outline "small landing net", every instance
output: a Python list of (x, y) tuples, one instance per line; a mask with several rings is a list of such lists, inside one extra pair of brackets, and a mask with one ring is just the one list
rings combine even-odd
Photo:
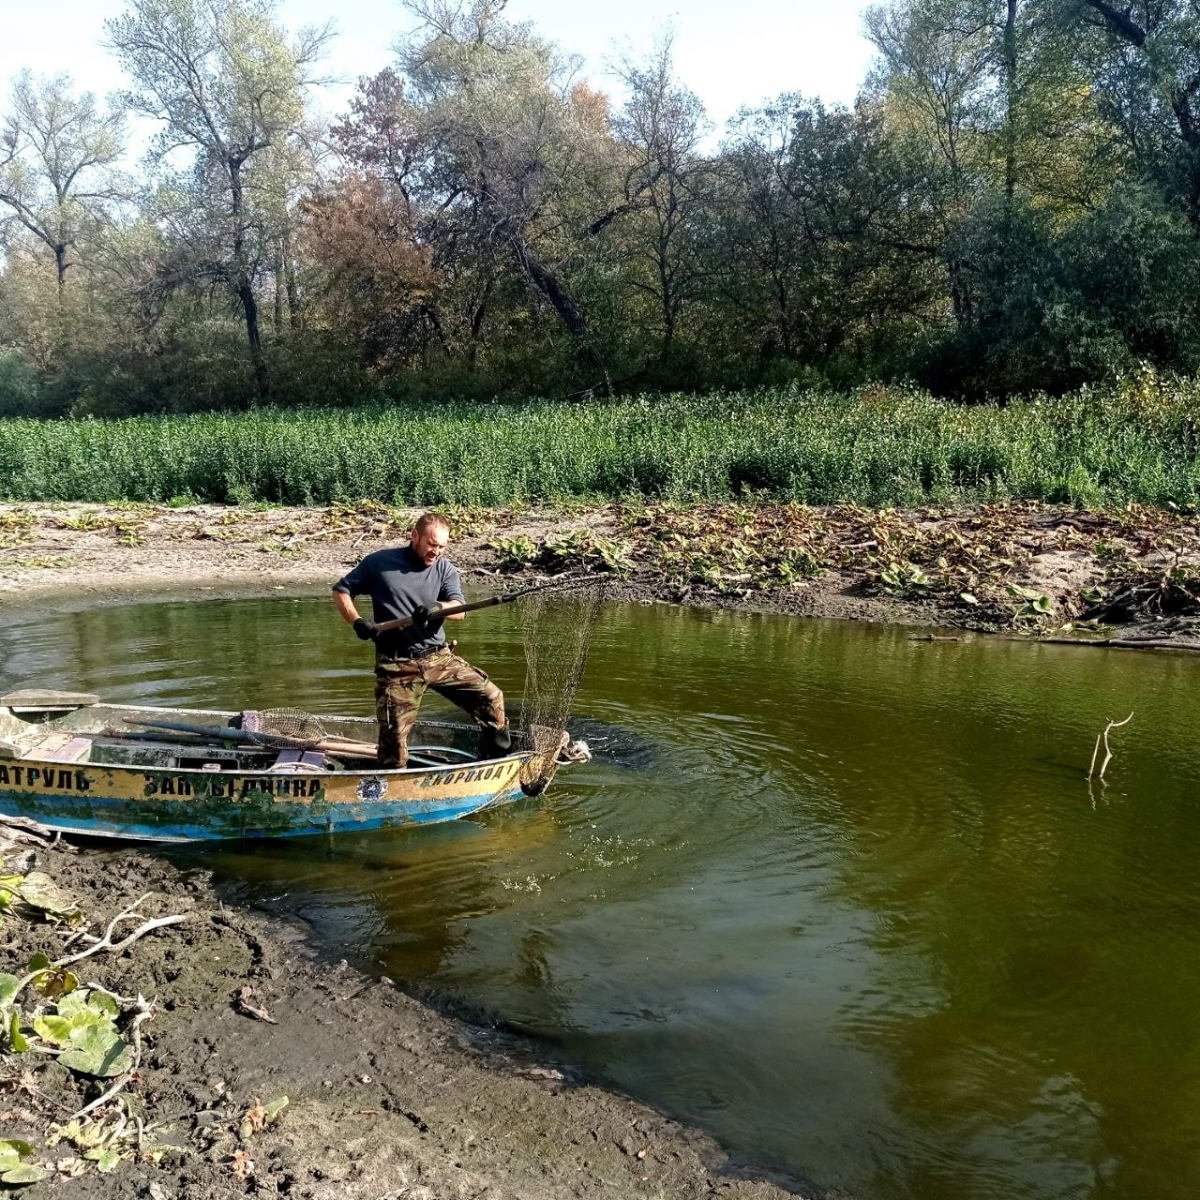
[(243, 712), (241, 727), (249, 732), (284, 737), (307, 742), (319, 742), (326, 738), (326, 730), (322, 722), (311, 714), (295, 708), (276, 708)]

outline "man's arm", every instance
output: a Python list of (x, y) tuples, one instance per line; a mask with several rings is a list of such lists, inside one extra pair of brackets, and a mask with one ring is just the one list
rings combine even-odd
[(353, 599), (349, 593), (335, 589), (332, 593), (332, 598), (335, 609), (347, 623), (352, 625), (361, 618)]
[(357, 636), (362, 640), (374, 640), (376, 636), (376, 628), (373, 622), (367, 620), (359, 615), (353, 599), (349, 592), (336, 588), (332, 591), (332, 597), (335, 608), (344, 620), (352, 626)]
[[(438, 604), (464, 602), (459, 573), (454, 565), (447, 562), (444, 576), (438, 598)], [(466, 617), (466, 613), (457, 613), (446, 616), (445, 620), (463, 621)]]
[(344, 621), (352, 625), (357, 636), (363, 640), (374, 640), (376, 631), (373, 623), (361, 617), (354, 602), (354, 595), (371, 593), (372, 577), (372, 556), (368, 556), (349, 573), (334, 585), (332, 597), (335, 608)]

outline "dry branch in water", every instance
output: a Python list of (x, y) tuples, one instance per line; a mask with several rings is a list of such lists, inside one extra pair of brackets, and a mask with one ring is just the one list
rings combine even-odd
[(1109, 721), (1102, 734), (1098, 735), (1087, 777), (1090, 780), (1096, 772), (1095, 770), (1097, 757), (1102, 743), (1105, 751), (1105, 756), (1097, 777), (1103, 780), (1107, 768), (1113, 756), (1109, 744), (1108, 738), (1111, 730), (1125, 726), (1132, 720), (1134, 713), (1132, 712), (1125, 720), (1119, 722)]

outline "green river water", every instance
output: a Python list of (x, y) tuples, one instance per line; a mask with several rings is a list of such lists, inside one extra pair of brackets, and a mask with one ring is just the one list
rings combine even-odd
[[(597, 758), (560, 775), (549, 794), (467, 822), (427, 830), (169, 853), (214, 870), (226, 896), (303, 918), (330, 951), (538, 1035), (594, 1077), (713, 1131), (730, 1150), (865, 1200), (991, 1200), (1051, 1197), (1193, 1198), (1200, 1189), (1200, 757), (1196, 739), (1200, 659), (982, 640), (959, 644), (911, 643), (902, 629), (626, 605), (603, 611), (577, 711)], [(233, 708), (297, 705), (318, 713), (371, 712), (368, 654), (321, 599), (134, 606), (15, 619), (0, 634), (0, 685), (95, 689), (111, 700)], [(463, 651), (517, 697), (523, 676), (519, 622), (497, 609), (463, 625)], [(1108, 785), (1089, 788), (1084, 775), (1097, 731), (1134, 711), (1133, 723), (1116, 732)]]

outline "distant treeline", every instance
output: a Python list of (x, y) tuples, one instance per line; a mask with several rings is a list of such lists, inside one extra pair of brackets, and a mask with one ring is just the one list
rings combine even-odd
[(1200, 504), (1200, 384), (1171, 382), (1145, 371), (1120, 386), (1050, 398), (964, 406), (907, 388), (872, 387), (850, 395), (782, 390), (700, 397), (660, 396), (587, 402), (414, 402), (401, 407), (185, 415), (59, 422), (0, 420), (0, 498), (27, 500), (324, 504), (368, 499), (410, 505), (490, 505), (574, 499), (601, 501), (640, 496), (685, 501), (760, 497), (786, 501), (897, 506), (1009, 499), (1062, 501), (1095, 506), (1141, 502), (1193, 510)]
[[(502, 0), (410, 0), (419, 23), (390, 68), (361, 82), (349, 109), (328, 126), (314, 117), (325, 29), (289, 35), (266, 0), (131, 0), (107, 26), (107, 42), (127, 73), (129, 88), (108, 110), (61, 78), (17, 77), (0, 123), (0, 415), (103, 416), (277, 406), (345, 406), (440, 398), (574, 397), (791, 385), (843, 389), (874, 380), (912, 380), (940, 395), (971, 399), (1069, 391), (1149, 366), (1189, 376), (1200, 367), (1200, 43), (1195, 0), (886, 0), (864, 16), (878, 58), (853, 107), (827, 107), (793, 93), (741, 113), (718, 139), (674, 65), (670, 39), (616, 66), (618, 104), (536, 29), (506, 19)], [(156, 119), (161, 132), (136, 177), (122, 170), (128, 114)], [(801, 37), (800, 20), (763, 36)]]

